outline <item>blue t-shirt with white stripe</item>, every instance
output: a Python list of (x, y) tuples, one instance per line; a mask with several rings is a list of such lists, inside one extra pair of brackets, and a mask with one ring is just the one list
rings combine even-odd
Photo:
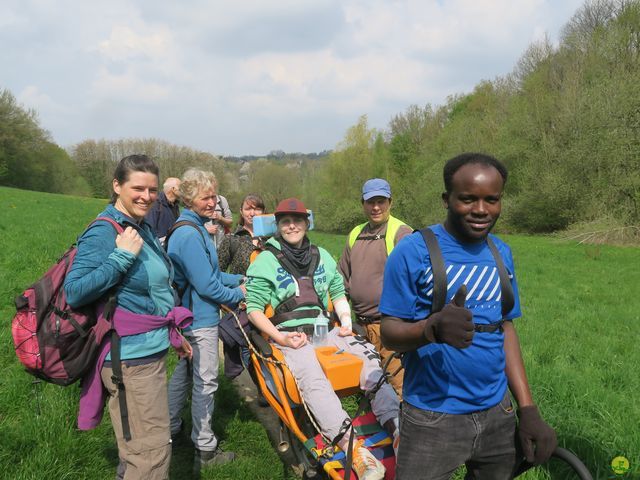
[[(417, 408), (455, 414), (469, 413), (493, 407), (503, 398), (507, 387), (505, 371), (504, 334), (500, 330), (490, 333), (476, 332), (470, 348), (460, 349), (444, 344), (430, 344), (405, 354), (403, 360), (404, 369), (403, 399)], [(444, 259), (447, 276), (447, 302), (451, 301), (456, 292), (464, 283), (467, 287), (466, 308), (472, 311), (474, 324), (491, 324), (502, 320), (500, 279), (495, 261), (486, 242), (467, 244), (461, 244), (439, 224), (431, 227), (438, 240)], [(417, 232), (401, 240), (388, 258), (385, 269), (383, 289), (379, 309), (381, 313), (413, 322), (426, 318), (431, 312), (433, 280), (430, 258), (421, 234)], [(514, 307), (504, 318), (510, 320), (521, 316), (520, 303), (511, 250), (503, 241), (491, 235), (510, 277), (514, 293)]]

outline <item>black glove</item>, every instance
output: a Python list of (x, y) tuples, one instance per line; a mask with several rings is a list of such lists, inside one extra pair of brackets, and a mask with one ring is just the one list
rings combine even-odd
[(474, 325), (472, 321), (473, 316), (470, 310), (464, 308), (467, 291), (466, 286), (462, 285), (456, 293), (451, 303), (446, 305), (442, 310), (431, 315), (427, 319), (424, 331), (424, 336), (429, 343), (445, 343), (460, 349), (466, 348), (471, 345), (474, 332)]
[(527, 462), (537, 465), (547, 462), (557, 446), (557, 439), (555, 431), (542, 419), (536, 406), (532, 405), (518, 409), (518, 416), (519, 420), (518, 429), (518, 434), (521, 444), (522, 450)]

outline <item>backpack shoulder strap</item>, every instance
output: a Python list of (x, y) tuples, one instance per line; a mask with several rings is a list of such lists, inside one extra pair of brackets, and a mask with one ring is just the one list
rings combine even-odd
[(432, 269), (433, 279), (433, 290), (431, 314), (440, 311), (444, 306), (446, 301), (447, 285), (446, 271), (442, 254), (438, 241), (432, 230), (427, 227), (419, 231), (425, 242), (429, 255)]
[(504, 317), (513, 309), (515, 302), (513, 289), (505, 266), (502, 258), (495, 244), (491, 238), (487, 235), (487, 243), (495, 260), (499, 275), (501, 290), (501, 302), (502, 316)]
[(169, 229), (166, 236), (165, 241), (165, 250), (169, 250), (168, 249), (169, 240), (174, 231), (183, 226), (190, 226), (197, 230), (200, 235), (205, 243), (206, 247), (206, 242), (203, 234), (198, 225), (194, 222), (187, 220), (182, 220), (173, 224)]
[(122, 226), (112, 218), (104, 216), (103, 216), (95, 218), (90, 224), (89, 224), (85, 230), (86, 231), (87, 230), (97, 222), (100, 221), (104, 221), (110, 223), (114, 228), (118, 234), (122, 234), (124, 230)]

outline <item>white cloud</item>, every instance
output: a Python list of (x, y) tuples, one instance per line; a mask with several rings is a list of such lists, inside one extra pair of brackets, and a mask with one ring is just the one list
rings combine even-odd
[(50, 96), (40, 91), (39, 88), (33, 85), (29, 85), (16, 95), (18, 101), (29, 108), (43, 108), (48, 110), (60, 107), (52, 100)]
[(147, 81), (138, 77), (136, 73), (130, 70), (120, 74), (110, 72), (105, 69), (101, 69), (95, 79), (92, 86), (92, 94), (98, 100), (104, 97), (118, 100), (119, 102), (128, 101), (134, 104), (161, 101), (168, 98), (170, 91), (168, 87), (151, 81)]
[(134, 32), (132, 28), (121, 25), (117, 25), (112, 28), (110, 38), (99, 43), (97, 50), (108, 59), (116, 61), (136, 61), (141, 58), (158, 59), (165, 53), (171, 44), (170, 35), (166, 28), (162, 28), (161, 31), (152, 32), (147, 35), (141, 35)]
[(21, 101), (39, 111), (44, 125), (60, 143), (69, 144), (96, 137), (140, 136), (149, 132), (170, 132), (170, 140), (222, 153), (259, 153), (274, 149), (311, 151), (334, 147), (342, 137), (346, 128), (364, 113), (382, 123), (411, 104), (442, 103), (448, 95), (470, 91), (481, 80), (509, 73), (529, 44), (549, 34), (552, 40), (583, 0), (518, 0), (389, 0), (249, 0), (235, 3), (195, 0), (187, 4), (162, 0), (149, 4), (115, 0), (100, 3), (63, 0), (55, 4), (33, 0), (9, 0), (3, 11), (0, 33), (0, 62), (13, 67), (0, 72), (0, 84), (19, 94)]

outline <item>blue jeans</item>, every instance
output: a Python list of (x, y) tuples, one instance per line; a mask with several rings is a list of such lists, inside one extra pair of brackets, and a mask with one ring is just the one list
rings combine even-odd
[(499, 404), (487, 410), (466, 414), (449, 414), (419, 409), (403, 401), (401, 412), (400, 440), (396, 466), (396, 480), (432, 480), (449, 479), (460, 465), (465, 464), (467, 468), (466, 479), (487, 480), (511, 479), (516, 462), (515, 433), (516, 424), (514, 411), (508, 392)]

